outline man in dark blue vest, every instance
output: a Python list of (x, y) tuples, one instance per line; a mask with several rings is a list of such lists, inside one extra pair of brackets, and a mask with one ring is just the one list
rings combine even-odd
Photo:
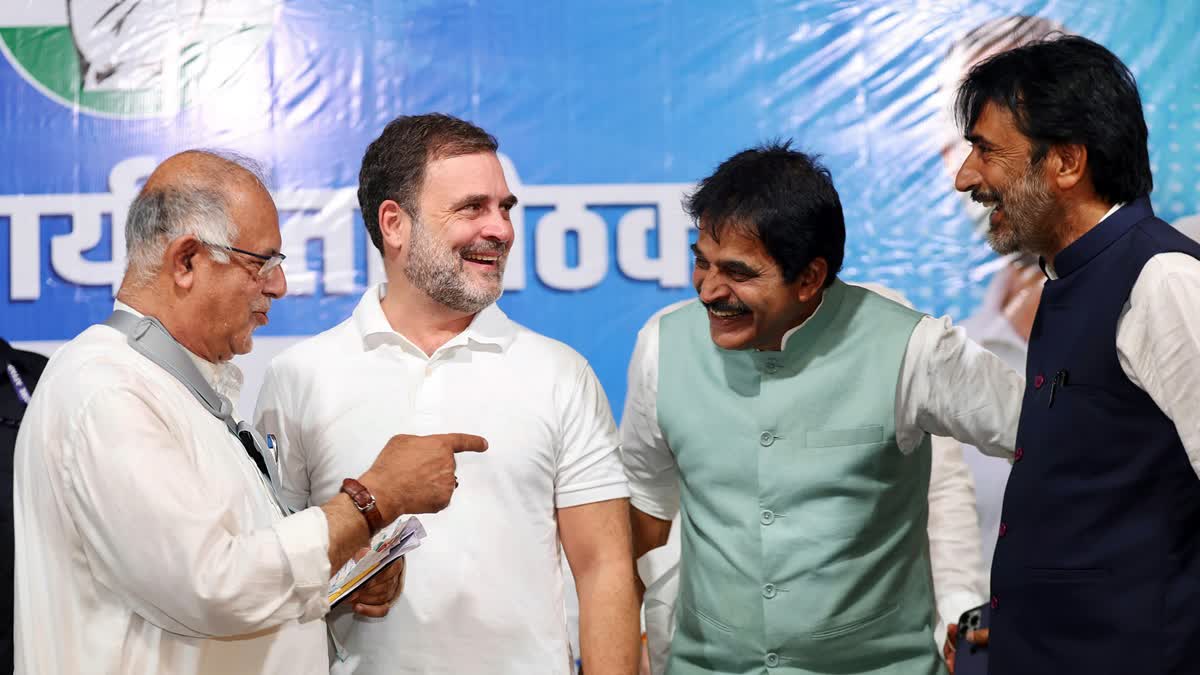
[(955, 111), (973, 149), (957, 174), (956, 188), (991, 208), (989, 240), (998, 253), (1022, 251), (1038, 255), (1048, 278), (1030, 337), (1026, 387), (1012, 472), (1007, 488), (992, 571), (990, 675), (1196, 673), (1200, 661), (1200, 402), (1200, 246), (1155, 216), (1149, 198), (1152, 187), (1146, 128), (1136, 82), (1127, 67), (1104, 47), (1080, 37), (1059, 37), (1002, 53), (974, 67), (959, 90)]

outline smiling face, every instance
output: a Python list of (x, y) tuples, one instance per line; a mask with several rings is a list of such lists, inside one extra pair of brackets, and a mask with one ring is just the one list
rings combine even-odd
[(970, 193), (972, 199), (990, 208), (988, 236), (989, 242), (998, 253), (1005, 254), (1021, 251), (1042, 255), (1055, 251), (1054, 222), (1058, 210), (1043, 161), (1033, 162), (1034, 145), (1020, 131), (1012, 114), (1008, 110), (988, 102), (966, 137), (973, 147), (956, 175), (955, 188)]
[(473, 315), (494, 302), (501, 296), (503, 273), (514, 235), (509, 212), (517, 200), (509, 190), (497, 157), (492, 153), (476, 153), (434, 160), (427, 165), (419, 201), (419, 217), (413, 217), (403, 272), (410, 283), (437, 302), (455, 311)]
[(695, 255), (693, 282), (701, 301), (708, 311), (711, 338), (718, 347), (731, 350), (751, 349), (778, 350), (787, 331), (801, 323), (812, 312), (814, 297), (819, 299), (825, 276), (825, 264), (822, 258), (809, 268), (820, 268), (816, 277), (807, 271), (793, 282), (786, 282), (778, 265), (758, 238), (747, 235), (738, 228), (725, 227), (718, 241), (711, 236), (709, 229), (702, 227), (698, 240), (692, 248)]

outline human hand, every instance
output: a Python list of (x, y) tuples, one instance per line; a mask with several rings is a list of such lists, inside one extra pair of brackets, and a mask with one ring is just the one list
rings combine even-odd
[(467, 434), (452, 433), (425, 436), (395, 435), (387, 442), (370, 468), (360, 479), (376, 499), (376, 504), (385, 522), (390, 522), (402, 514), (433, 513), (441, 510), (448, 505), (456, 485), (455, 471), (456, 465), (455, 454), (459, 452), (485, 452), (488, 444), (484, 438)]
[[(372, 618), (380, 618), (387, 615), (393, 602), (403, 590), (406, 561), (402, 556), (354, 592), (348, 599), (355, 613)], [(370, 549), (363, 548), (353, 557), (356, 561), (362, 558)]]
[[(943, 653), (949, 672), (953, 675), (954, 671), (956, 648), (956, 643), (958, 635), (958, 624), (949, 624), (947, 628), (947, 637), (943, 649)], [(982, 647), (986, 647), (988, 643), (989, 633), (989, 629), (984, 628), (982, 629), (968, 631), (966, 637), (967, 641), (976, 646)]]

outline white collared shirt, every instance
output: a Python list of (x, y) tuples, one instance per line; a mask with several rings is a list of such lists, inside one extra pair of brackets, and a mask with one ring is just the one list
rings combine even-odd
[(569, 673), (571, 668), (556, 517), (557, 509), (629, 496), (619, 456), (617, 434), (604, 392), (586, 360), (567, 346), (515, 324), (494, 304), (479, 313), (468, 328), (428, 356), (390, 326), (380, 304), (386, 286), (369, 289), (348, 321), (279, 355), (268, 369), (255, 414), (259, 429), (279, 437), (285, 500), (296, 506), (322, 502), (336, 495), (344, 478), (363, 474), (391, 435), (460, 432), (479, 434), (489, 441), (488, 452), (457, 455), (458, 487), (447, 510), (420, 517), (428, 533), (420, 548), (408, 555), (405, 588), (385, 620), (370, 620), (336, 610), (332, 628), (352, 658), (361, 658), (358, 675), (413, 673), (516, 675)]
[[(329, 575), (327, 521), (319, 508), (284, 518), (245, 448), (171, 375), (129, 347), (124, 335), (107, 326), (91, 326), (54, 355), (41, 379), (23, 423), (16, 446), (14, 492), (16, 571), (15, 616), (16, 672), (34, 674), (125, 673), (186, 675), (242, 673), (326, 674), (324, 621)], [(240, 378), (233, 366), (208, 364), (193, 355), (205, 376), (225, 394), (236, 396)]]
[[(919, 321), (908, 343), (897, 386), (896, 403), (896, 438), (901, 451), (910, 452), (929, 434), (974, 439), (995, 456), (1012, 456), (1024, 382), (1023, 377), (971, 341), (947, 319), (924, 318)], [(946, 623), (956, 621), (962, 612), (983, 602), (985, 590), (979, 556), (980, 533), (975, 518), (971, 480), (958, 445), (935, 439), (929, 493), (929, 529), (931, 561), (939, 623), (934, 636), (941, 643)], [(678, 303), (656, 313), (640, 331), (629, 369), (629, 386), (621, 428), (622, 449), (634, 507), (654, 517), (669, 521), (677, 515), (679, 499), (678, 468), (657, 421), (659, 318), (686, 303)], [(907, 305), (905, 300), (890, 290), (868, 284), (869, 289)], [(648, 633), (669, 634), (669, 630), (648, 627)], [(783, 345), (798, 330), (798, 326), (785, 334)], [(654, 597), (656, 605), (667, 601)], [(648, 584), (659, 579), (643, 579)]]

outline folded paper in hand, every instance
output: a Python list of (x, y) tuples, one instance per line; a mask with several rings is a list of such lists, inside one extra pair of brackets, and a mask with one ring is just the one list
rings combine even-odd
[(346, 597), (356, 589), (403, 555), (419, 546), (426, 533), (417, 518), (411, 517), (405, 519), (398, 519), (380, 531), (371, 539), (369, 552), (357, 561), (350, 560), (331, 579), (328, 596), (331, 607)]

